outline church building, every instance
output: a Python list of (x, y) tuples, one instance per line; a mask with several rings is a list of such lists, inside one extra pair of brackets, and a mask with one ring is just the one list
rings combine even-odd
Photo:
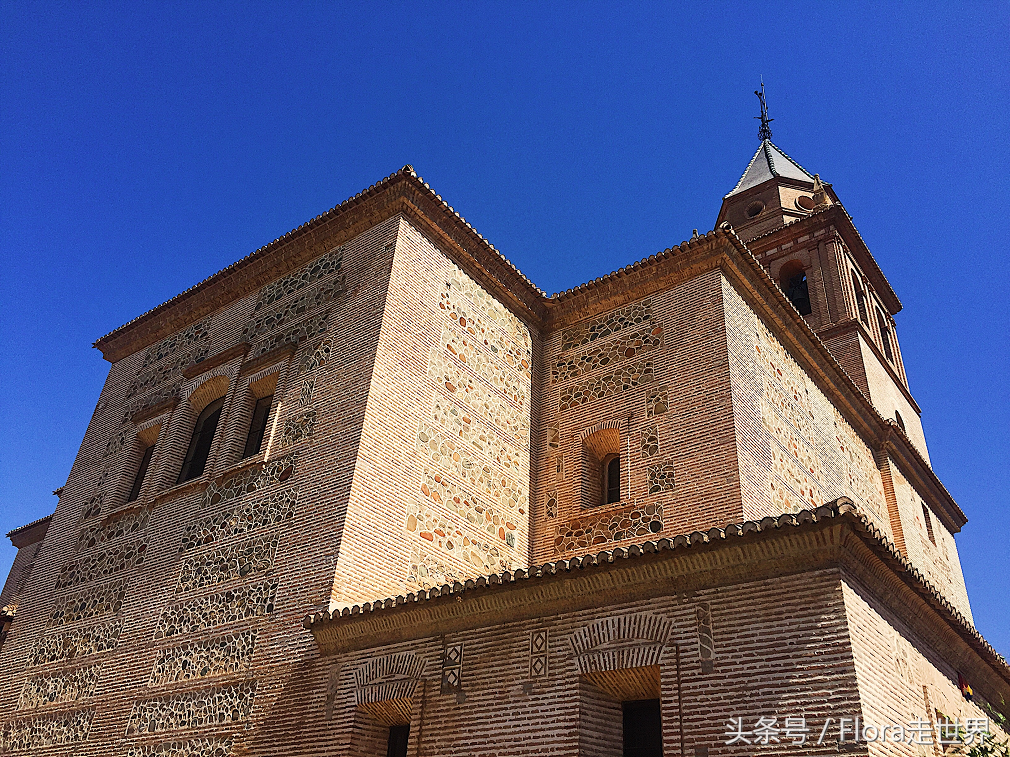
[(764, 121), (759, 146), (738, 183), (724, 198), (713, 230), (560, 294), (546, 296), (413, 171), (406, 167), (96, 341), (111, 369), (54, 514), (7, 534), (19, 551), (0, 598), (0, 755), (123, 757), (541, 755), (720, 757), (762, 755), (944, 755), (951, 723), (971, 729), (1008, 712), (1010, 667), (974, 628), (955, 538), (967, 519), (931, 467), (918, 405), (908, 385), (895, 322), (902, 305), (832, 187), (776, 147)]

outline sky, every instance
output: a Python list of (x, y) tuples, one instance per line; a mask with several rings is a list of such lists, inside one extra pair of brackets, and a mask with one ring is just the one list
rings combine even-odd
[[(934, 469), (970, 519), (957, 539), (977, 629), (1003, 654), (1010, 657), (1006, 526), (1009, 458), (1007, 224), (1010, 63), (1010, 3), (495, 3), (30, 3), (5, 0), (0, 12), (0, 534), (53, 511), (109, 369), (93, 340), (408, 164), (535, 283), (549, 293), (565, 290), (713, 228), (722, 196), (732, 189), (758, 145), (755, 88), (764, 77), (775, 142), (807, 169), (830, 181), (905, 307), (895, 320), (911, 389), (919, 404)], [(3, 539), (0, 575), (5, 576), (16, 551)]]

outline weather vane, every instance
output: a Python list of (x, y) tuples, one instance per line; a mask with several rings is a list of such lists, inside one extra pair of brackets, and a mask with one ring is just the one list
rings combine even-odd
[(763, 80), (762, 78), (760, 90), (754, 92), (757, 96), (760, 102), (761, 111), (761, 115), (757, 117), (761, 121), (761, 125), (759, 129), (759, 137), (762, 141), (767, 140), (771, 140), (772, 134), (769, 124), (773, 119), (768, 118), (767, 106), (765, 97)]

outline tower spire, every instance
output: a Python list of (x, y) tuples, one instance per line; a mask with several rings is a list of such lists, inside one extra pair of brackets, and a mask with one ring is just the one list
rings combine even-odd
[(771, 140), (772, 134), (769, 124), (773, 119), (768, 118), (767, 106), (764, 89), (763, 79), (762, 77), (760, 90), (755, 90), (755, 94), (758, 98), (760, 103), (761, 115), (756, 118), (760, 119), (761, 123), (758, 134), (762, 141)]

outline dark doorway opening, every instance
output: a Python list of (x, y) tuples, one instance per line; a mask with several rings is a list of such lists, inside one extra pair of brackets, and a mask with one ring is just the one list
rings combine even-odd
[(663, 752), (662, 741), (662, 730), (659, 699), (648, 699), (622, 702), (623, 718), (623, 757), (662, 757)]
[(387, 747), (387, 757), (406, 757), (408, 744), (409, 730), (409, 725), (390, 726)]

